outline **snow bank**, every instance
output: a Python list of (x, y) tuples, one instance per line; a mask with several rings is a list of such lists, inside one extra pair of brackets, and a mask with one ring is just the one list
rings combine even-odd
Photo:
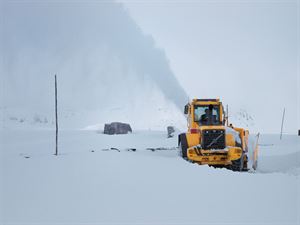
[(284, 173), (300, 175), (300, 140), (299, 136), (295, 135), (284, 135), (281, 141), (278, 135), (263, 135), (260, 141), (259, 149), (259, 153), (260, 157), (259, 156), (258, 172), (263, 173), (273, 173), (280, 172)]

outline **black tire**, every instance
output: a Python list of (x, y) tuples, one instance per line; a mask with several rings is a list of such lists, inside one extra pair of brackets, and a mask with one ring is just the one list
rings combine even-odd
[(242, 156), (237, 160), (230, 161), (232, 162), (232, 165), (229, 166), (229, 170), (230, 169), (233, 171), (243, 171), (244, 167), (244, 154), (242, 154)]
[(186, 136), (185, 134), (181, 134), (180, 133), (178, 142), (179, 146), (178, 144), (179, 150), (179, 154), (181, 157), (186, 159), (187, 157), (187, 150), (188, 148)]

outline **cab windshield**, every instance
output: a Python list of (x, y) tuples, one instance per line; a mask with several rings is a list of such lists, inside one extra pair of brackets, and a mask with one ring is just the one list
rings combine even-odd
[(220, 119), (220, 109), (219, 105), (195, 105), (194, 108), (194, 121), (199, 123), (201, 125), (220, 125), (221, 123), (219, 117)]

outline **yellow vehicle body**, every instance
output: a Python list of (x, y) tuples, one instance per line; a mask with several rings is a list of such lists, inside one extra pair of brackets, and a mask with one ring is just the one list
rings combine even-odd
[[(232, 126), (228, 126), (228, 119), (224, 114), (223, 104), (218, 99), (195, 99), (185, 106), (185, 114), (187, 115), (188, 127), (187, 132), (179, 135), (178, 141), (182, 157), (190, 161), (203, 165), (204, 164), (217, 167), (225, 167), (237, 171), (248, 170), (247, 166), (248, 158), (247, 154), (248, 150), (248, 139), (249, 131), (242, 128), (236, 128)], [(214, 119), (209, 122), (205, 122), (206, 114), (212, 117)], [(200, 115), (205, 111), (207, 113)]]
[(209, 150), (205, 150), (197, 149), (197, 147), (193, 147), (188, 149), (188, 159), (195, 162), (199, 163), (201, 165), (205, 164), (214, 165), (232, 165), (231, 161), (236, 160), (238, 160), (242, 155), (242, 151), (240, 148), (236, 147), (232, 147), (225, 151), (226, 150), (221, 150), (215, 151), (213, 152)]

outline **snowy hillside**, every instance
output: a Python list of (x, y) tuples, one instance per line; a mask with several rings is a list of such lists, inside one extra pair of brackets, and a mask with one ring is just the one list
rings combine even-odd
[[(181, 111), (188, 98), (186, 94), (175, 78), (163, 50), (157, 48), (152, 38), (143, 34), (141, 30), (130, 17), (121, 4), (112, 1), (101, 4), (91, 2), (84, 4), (79, 2), (70, 4), (38, 3), (19, 4), (15, 2), (4, 2), (5, 25), (3, 29), (3, 50), (0, 54), (4, 54), (3, 69), (0, 76), (3, 98), (0, 107), (3, 114), (6, 127), (26, 127), (41, 120), (46, 123), (52, 123), (53, 119), (54, 91), (54, 74), (58, 75), (58, 89), (60, 120), (62, 127), (67, 128), (82, 128), (92, 124), (123, 120), (127, 122), (136, 123), (132, 126), (145, 128), (168, 125), (174, 121), (184, 121)], [(16, 124), (16, 120), (22, 122)]]
[(243, 127), (250, 130), (252, 132), (259, 132), (259, 130), (256, 123), (255, 118), (254, 116), (247, 112), (247, 110), (243, 109), (235, 109), (235, 111), (229, 113), (229, 122), (238, 127)]
[[(79, 3), (57, 5), (49, 3), (28, 3), (23, 5), (12, 2), (3, 3), (6, 21), (3, 30), (3, 42), (1, 54), (5, 53), (0, 75), (2, 86), (0, 109), (1, 113), (0, 127), (14, 129), (53, 128), (54, 122), (54, 74), (58, 75), (58, 93), (59, 121), (61, 129), (97, 129), (102, 128), (104, 123), (116, 121), (128, 122), (136, 129), (165, 130), (166, 126), (173, 125), (182, 130), (186, 130), (186, 121), (182, 113), (183, 106), (188, 102), (188, 96), (178, 82), (170, 68), (168, 60), (163, 51), (157, 48), (155, 43), (151, 36), (145, 35), (132, 19), (122, 4), (111, 1), (104, 4), (98, 4), (91, 2), (84, 4)], [(230, 121), (237, 126), (246, 127), (253, 131), (258, 132), (255, 115), (247, 113), (245, 109), (239, 109), (240, 105), (234, 105), (235, 109), (231, 113)], [(199, 86), (199, 96), (203, 92)]]

